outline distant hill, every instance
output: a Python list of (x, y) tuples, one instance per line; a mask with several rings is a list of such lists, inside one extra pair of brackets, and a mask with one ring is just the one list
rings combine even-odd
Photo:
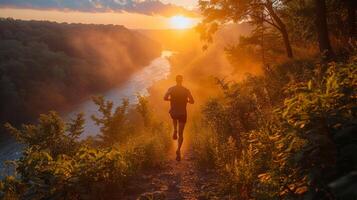
[(160, 44), (139, 33), (117, 25), (93, 25), (58, 23), (43, 21), (26, 21), (0, 18), (0, 123), (7, 121), (14, 123), (21, 123), (32, 119), (38, 115), (52, 109), (62, 111), (92, 94), (103, 92), (120, 83), (129, 77), (132, 72), (146, 65), (154, 58), (160, 56), (161, 48)]

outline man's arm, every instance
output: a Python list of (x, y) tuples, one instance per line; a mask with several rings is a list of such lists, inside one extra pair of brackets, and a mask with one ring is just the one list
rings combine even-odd
[(169, 99), (171, 91), (169, 88), (164, 97), (165, 102), (166, 101), (170, 101), (170, 97)]
[(193, 104), (194, 104), (194, 100), (192, 95), (190, 91), (188, 89), (188, 103)]

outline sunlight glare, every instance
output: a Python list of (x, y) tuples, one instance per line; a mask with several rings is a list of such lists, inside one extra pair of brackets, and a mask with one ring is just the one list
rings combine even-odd
[(194, 25), (195, 24), (193, 19), (186, 17), (178, 15), (170, 18), (170, 27), (174, 29), (185, 29), (193, 27)]

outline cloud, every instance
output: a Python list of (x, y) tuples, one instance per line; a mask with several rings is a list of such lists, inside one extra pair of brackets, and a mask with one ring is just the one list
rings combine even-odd
[(170, 16), (179, 14), (193, 17), (198, 16), (196, 12), (188, 10), (183, 7), (172, 4), (165, 4), (158, 0), (0, 0), (0, 7), (30, 8), (33, 9), (45, 9), (68, 10), (88, 12), (106, 12), (110, 11), (115, 12), (124, 12), (122, 11), (138, 13), (149, 15), (155, 15)]

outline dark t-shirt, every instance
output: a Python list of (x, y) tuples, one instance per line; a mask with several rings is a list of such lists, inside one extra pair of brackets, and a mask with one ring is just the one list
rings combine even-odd
[(166, 96), (170, 96), (170, 103), (171, 107), (169, 112), (174, 115), (185, 115), (187, 114), (186, 107), (189, 100), (190, 99), (192, 99), (193, 102), (192, 96), (189, 90), (186, 88), (182, 86), (177, 85), (168, 89)]

